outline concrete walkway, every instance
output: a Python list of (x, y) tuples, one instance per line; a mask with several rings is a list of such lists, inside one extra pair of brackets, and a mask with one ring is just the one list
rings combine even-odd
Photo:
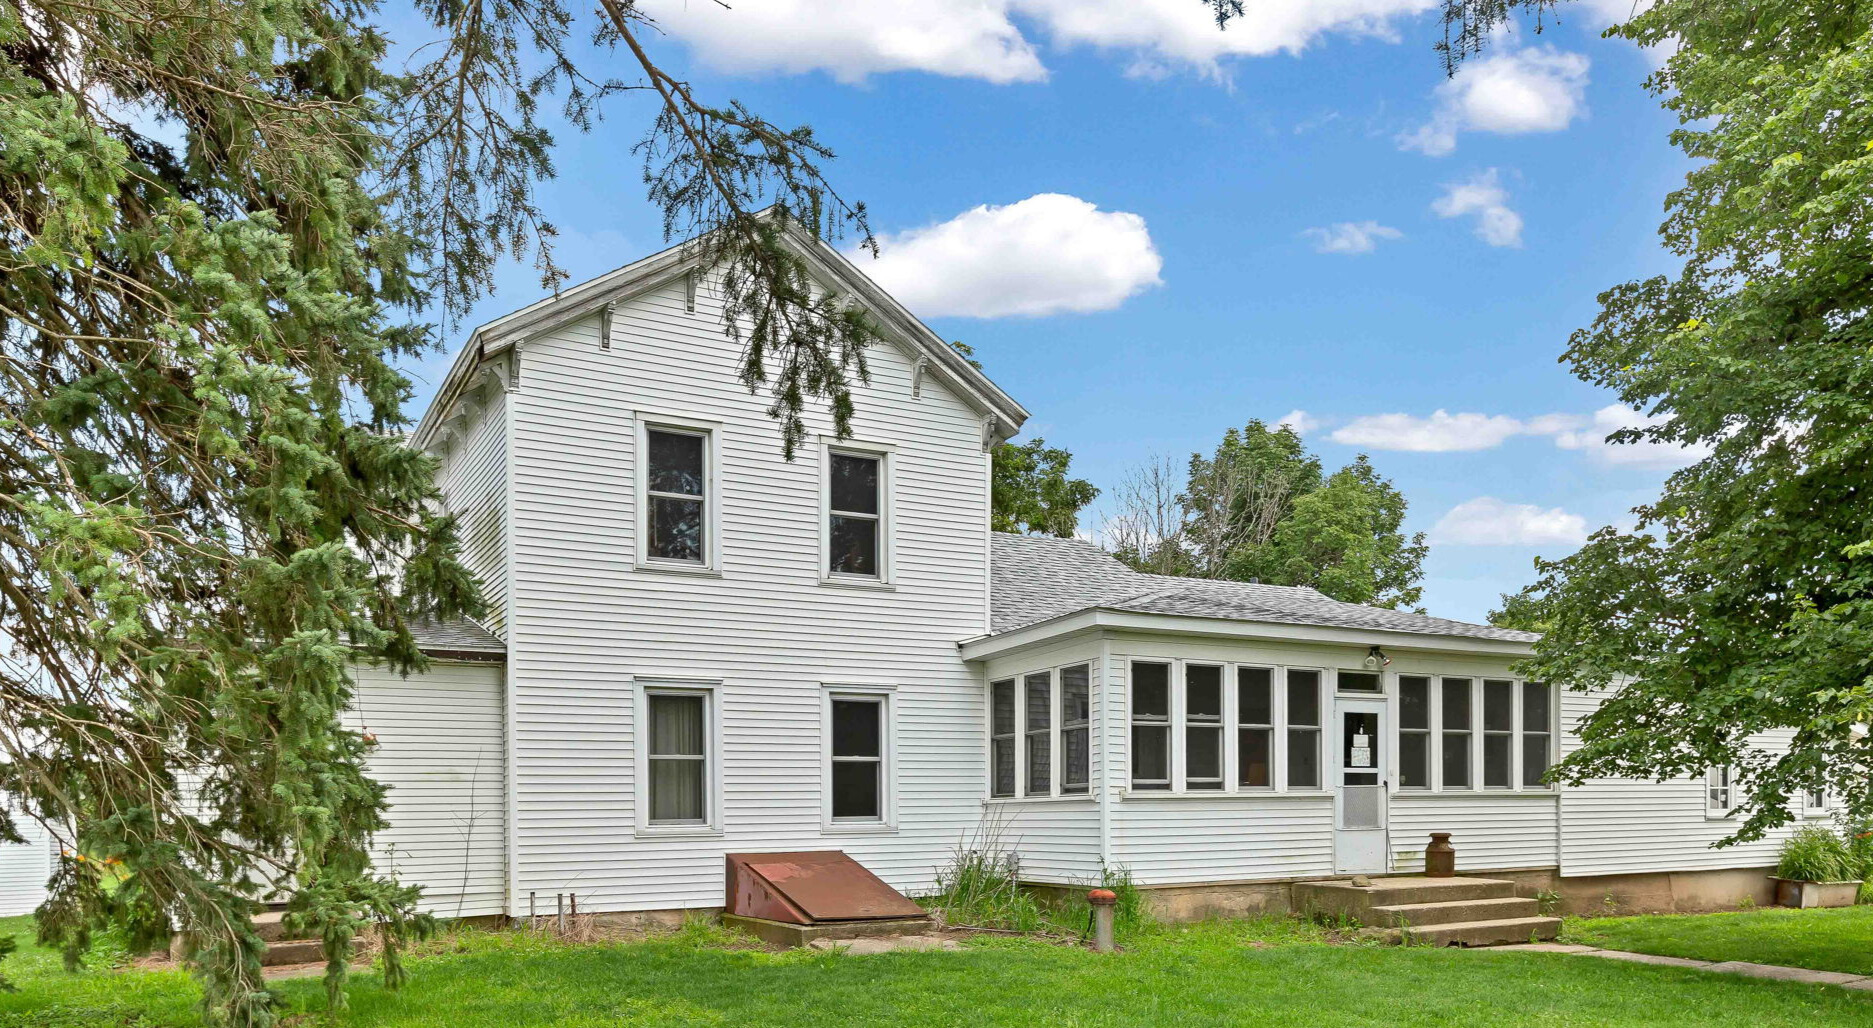
[(1593, 957), (1664, 966), (1681, 967), (1760, 978), (1816, 984), (1832, 985), (1873, 992), (1873, 976), (1737, 961), (1718, 962), (1605, 949), (1588, 946), (1557, 943), (1530, 943), (1491, 947), (1484, 951), (1524, 951), (1557, 953)]

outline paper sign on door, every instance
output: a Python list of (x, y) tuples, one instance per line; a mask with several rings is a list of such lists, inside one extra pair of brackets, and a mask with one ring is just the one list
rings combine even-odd
[(1371, 767), (1372, 759), (1369, 735), (1356, 733), (1352, 738), (1350, 751), (1349, 767)]

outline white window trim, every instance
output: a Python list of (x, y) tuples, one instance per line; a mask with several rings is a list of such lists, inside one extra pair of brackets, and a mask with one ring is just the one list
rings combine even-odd
[[(633, 679), (632, 733), (635, 774), (634, 803), (635, 835), (648, 838), (679, 837), (717, 837), (722, 835), (722, 796), (723, 790), (721, 680), (646, 677)], [(648, 729), (649, 697), (654, 694), (702, 695), (705, 702), (705, 757), (707, 764), (704, 780), (707, 795), (705, 801), (706, 823), (699, 825), (675, 824), (653, 824), (650, 820), (649, 734)]]
[[(1736, 805), (1735, 799), (1736, 785), (1734, 768), (1727, 766), (1708, 768), (1701, 781), (1705, 820), (1729, 820)], [(1722, 788), (1726, 804), (1720, 807), (1712, 804), (1710, 793), (1713, 788)], [(1714, 785), (1714, 779), (1719, 773), (1723, 774), (1725, 781), (1721, 786)]]
[[(1350, 668), (1339, 668), (1335, 667), (1328, 672), (1333, 676), (1333, 695), (1354, 698), (1380, 698), (1390, 695), (1387, 686), (1389, 674), (1382, 669)], [(1349, 689), (1342, 687), (1340, 683), (1341, 676), (1346, 674), (1373, 675), (1378, 679), (1379, 686), (1377, 690)]]
[[(894, 589), (895, 551), (895, 447), (887, 444), (821, 437), (819, 446), (820, 482), (817, 512), (819, 533), (818, 577), (822, 585), (880, 589)], [(830, 571), (831, 513), (830, 471), (832, 455), (840, 453), (874, 458), (879, 461), (879, 489), (878, 574), (874, 576)]]
[[(821, 682), (822, 700), (821, 705), (822, 835), (895, 833), (898, 829), (896, 686), (888, 684), (860, 684), (841, 682)], [(834, 700), (856, 700), (876, 703), (880, 709), (881, 726), (880, 745), (880, 815), (878, 819), (834, 819), (833, 814), (833, 796), (832, 707)]]
[[(1279, 667), (1277, 700), (1277, 742), (1276, 791), (1283, 794), (1310, 795), (1329, 795), (1334, 791), (1330, 783), (1328, 733), (1334, 714), (1333, 698), (1338, 684), (1331, 677), (1331, 670), (1323, 667), (1283, 665)], [(1317, 754), (1316, 769), (1319, 780), (1318, 786), (1292, 787), (1288, 781), (1289, 749), (1291, 724), (1288, 713), (1288, 676), (1290, 671), (1313, 672), (1316, 676), (1317, 725), (1309, 726), (1314, 730)], [(1375, 694), (1361, 693), (1369, 697)]]
[[(1801, 792), (1803, 816), (1807, 818), (1822, 818), (1830, 816), (1833, 812), (1832, 798), (1824, 787), (1819, 790), (1811, 790), (1804, 788)], [(1809, 802), (1811, 793), (1818, 793), (1820, 801), (1817, 805)]]
[[(1055, 665), (995, 676), (985, 687), (987, 707), (985, 748), (988, 777), (982, 802), (991, 803), (1042, 800), (1090, 800), (1094, 799), (1097, 764), (1093, 758), (1098, 731), (1098, 691), (1101, 687), (1095, 658), (1085, 657)], [(1084, 789), (1066, 792), (1064, 780), (1066, 754), (1064, 746), (1065, 728), (1062, 704), (1063, 671), (1077, 667), (1087, 667), (1089, 714), (1086, 726), (1088, 737), (1088, 781)], [(1050, 773), (1048, 791), (1036, 793), (1028, 789), (1026, 681), (1029, 677), (1043, 675), (1048, 678), (1048, 706), (1050, 712), (1048, 734)], [(994, 758), (993, 689), (996, 683), (1011, 681), (1014, 687), (1013, 757), (1015, 777), (1014, 792), (1009, 795), (994, 795)]]
[[(1285, 678), (1281, 668), (1270, 664), (1233, 663), (1227, 666), (1224, 697), (1225, 763), (1224, 792), (1251, 795), (1270, 795), (1276, 793), (1281, 774), (1281, 760), (1285, 755), (1283, 738), (1282, 709)], [(1241, 781), (1241, 732), (1247, 728), (1265, 728), (1270, 732), (1269, 757), (1269, 786), (1242, 786)], [(1269, 725), (1246, 725), (1242, 720), (1240, 701), (1240, 673), (1242, 669), (1267, 670), (1270, 674)]]
[[(1145, 797), (1181, 793), (1179, 741), (1181, 674), (1178, 659), (1128, 656), (1124, 657), (1126, 709), (1125, 732), (1127, 755), (1123, 794)], [(1136, 786), (1136, 750), (1132, 737), (1134, 728), (1141, 724), (1166, 729), (1166, 785), (1161, 788)], [(1135, 669), (1138, 664), (1163, 665), (1167, 670), (1167, 715), (1164, 721), (1140, 722), (1137, 718), (1136, 683)]]
[[(1394, 792), (1422, 795), (1436, 792), (1441, 768), (1437, 737), (1440, 730), (1436, 718), (1439, 712), (1439, 676), (1429, 673), (1405, 672), (1394, 675), (1392, 718), (1394, 727), (1391, 735), (1393, 742)], [(1403, 678), (1415, 678), (1427, 681), (1426, 710), (1426, 727), (1422, 729), (1406, 729), (1402, 722)], [(1426, 784), (1410, 786), (1403, 785), (1403, 736), (1408, 733), (1426, 736)]]
[[(1326, 774), (1328, 724), (1332, 714), (1333, 681), (1329, 669), (1318, 666), (1293, 666), (1260, 662), (1237, 662), (1138, 655), (1118, 655), (1126, 673), (1126, 765), (1121, 793), (1122, 798), (1252, 796), (1323, 796), (1332, 794)], [(1131, 669), (1137, 663), (1170, 665), (1169, 788), (1139, 788), (1132, 786), (1130, 732), (1135, 708)], [(1187, 774), (1187, 665), (1220, 667), (1222, 677), (1222, 788), (1189, 788)], [(1244, 787), (1239, 784), (1240, 734), (1241, 727), (1237, 671), (1245, 667), (1271, 671), (1271, 786)], [(1290, 745), (1288, 710), (1288, 672), (1292, 670), (1317, 674), (1316, 693), (1320, 723), (1310, 727), (1315, 733), (1321, 781), (1318, 787), (1290, 787), (1287, 774)], [(1376, 694), (1359, 693), (1369, 698)]]
[[(635, 518), (634, 570), (713, 576), (720, 576), (721, 552), (720, 423), (640, 411), (634, 412), (635, 430), (634, 490)], [(704, 559), (701, 563), (650, 557), (648, 552), (650, 499), (648, 488), (648, 435), (654, 429), (702, 436), (704, 442)]]
[[(1052, 668), (1051, 713), (1052, 736), (1051, 751), (1053, 757), (1052, 796), (1068, 799), (1090, 799), (1093, 793), (1094, 763), (1092, 759), (1097, 720), (1093, 714), (1098, 681), (1094, 671), (1095, 661), (1086, 659), (1070, 661)], [(1087, 734), (1087, 781), (1084, 788), (1068, 793), (1064, 777), (1066, 767), (1064, 699), (1064, 670), (1084, 666), (1087, 670), (1088, 717), (1084, 729)]]
[[(1017, 701), (1016, 720), (1019, 731), (1016, 752), (1016, 796), (1023, 798), (1051, 797), (1059, 795), (1059, 769), (1060, 765), (1058, 711), (1058, 689), (1057, 670), (1049, 668), (1030, 671), (1017, 676), (1016, 697)], [(1028, 750), (1030, 745), (1030, 731), (1027, 721), (1029, 678), (1046, 678), (1046, 708), (1049, 712), (1047, 733), (1049, 774), (1047, 791), (1036, 793), (1030, 789)]]
[[(1233, 664), (1201, 660), (1179, 660), (1175, 675), (1176, 693), (1172, 705), (1176, 757), (1173, 773), (1173, 791), (1216, 795), (1227, 792), (1232, 768), (1228, 759), (1232, 754), (1228, 736), (1232, 728), (1227, 695)], [(1192, 724), (1188, 712), (1188, 671), (1191, 666), (1216, 668), (1219, 676), (1219, 700), (1222, 704), (1221, 719), (1213, 724)], [(1189, 787), (1189, 731), (1198, 727), (1216, 731), (1219, 737), (1219, 778), (1216, 787), (1193, 788)]]
[[(995, 677), (988, 682), (985, 689), (986, 715), (984, 719), (985, 733), (984, 742), (988, 774), (984, 792), (984, 802), (997, 803), (1021, 799), (1023, 780), (1021, 758), (1023, 710), (1021, 688), (1022, 675), (1014, 674), (1004, 677)], [(1011, 682), (1013, 697), (1013, 724), (1010, 735), (1013, 766), (1013, 791), (1007, 795), (995, 795), (994, 741), (997, 737), (994, 722), (994, 686), (1006, 682)]]

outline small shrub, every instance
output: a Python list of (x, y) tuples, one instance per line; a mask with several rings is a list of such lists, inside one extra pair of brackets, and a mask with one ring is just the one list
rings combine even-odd
[(1789, 880), (1813, 882), (1858, 881), (1863, 877), (1846, 840), (1832, 830), (1816, 826), (1809, 826), (1797, 830), (1783, 843), (1776, 871), (1777, 877)]

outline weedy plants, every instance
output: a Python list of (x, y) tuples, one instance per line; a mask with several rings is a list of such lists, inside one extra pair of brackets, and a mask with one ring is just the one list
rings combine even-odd
[(1863, 880), (1862, 870), (1846, 839), (1832, 830), (1818, 826), (1809, 826), (1797, 830), (1783, 842), (1775, 876), (1787, 880), (1813, 882), (1834, 882)]

